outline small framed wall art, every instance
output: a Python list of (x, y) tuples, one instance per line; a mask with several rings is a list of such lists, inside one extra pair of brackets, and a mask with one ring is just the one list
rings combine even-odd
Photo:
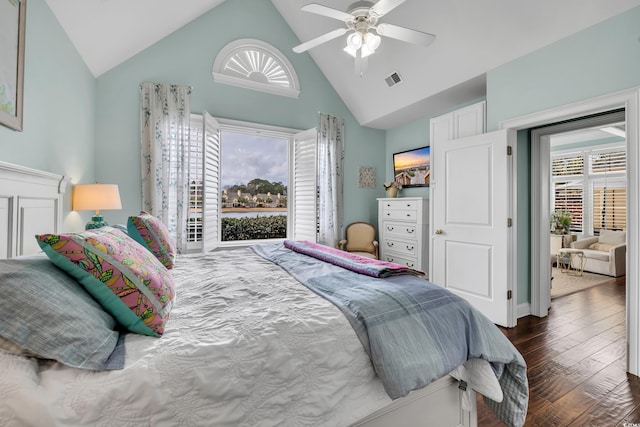
[(359, 170), (358, 185), (361, 188), (375, 188), (376, 184), (376, 168), (368, 166), (360, 166)]
[(18, 131), (22, 131), (23, 121), (24, 60), (25, 44), (26, 6), (26, 0), (6, 0), (0, 2), (0, 124)]

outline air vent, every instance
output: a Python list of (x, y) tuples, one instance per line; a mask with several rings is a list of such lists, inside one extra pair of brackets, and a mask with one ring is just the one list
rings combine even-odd
[(384, 79), (390, 88), (398, 84), (403, 82), (403, 81), (402, 77), (397, 73), (399, 72), (394, 72)]

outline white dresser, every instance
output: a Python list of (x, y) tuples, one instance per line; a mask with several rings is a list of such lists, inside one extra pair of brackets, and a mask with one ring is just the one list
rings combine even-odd
[(397, 198), (378, 198), (378, 225), (380, 260), (401, 264), (428, 273), (428, 243), (427, 239), (429, 210), (428, 209), (428, 199), (420, 197), (401, 197)]

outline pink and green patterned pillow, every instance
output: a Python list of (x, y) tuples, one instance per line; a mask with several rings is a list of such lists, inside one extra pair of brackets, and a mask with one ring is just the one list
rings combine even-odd
[(76, 234), (48, 234), (36, 235), (37, 242), (53, 263), (79, 281), (85, 288), (119, 323), (130, 331), (144, 335), (159, 336), (163, 334), (174, 301), (175, 291), (172, 275), (152, 254), (122, 231), (109, 227), (105, 227)]
[(146, 212), (142, 211), (136, 216), (130, 216), (127, 223), (128, 234), (136, 241), (141, 244), (154, 254), (166, 268), (171, 269), (173, 268), (176, 252), (176, 248), (165, 225), (157, 218)]

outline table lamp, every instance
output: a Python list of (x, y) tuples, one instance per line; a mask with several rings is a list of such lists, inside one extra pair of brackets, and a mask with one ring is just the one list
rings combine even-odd
[(118, 186), (111, 184), (102, 184), (97, 183), (93, 184), (79, 184), (75, 185), (73, 194), (72, 209), (77, 211), (80, 210), (95, 210), (95, 214), (86, 225), (85, 229), (96, 229), (108, 225), (100, 214), (100, 210), (109, 210), (122, 209)]

